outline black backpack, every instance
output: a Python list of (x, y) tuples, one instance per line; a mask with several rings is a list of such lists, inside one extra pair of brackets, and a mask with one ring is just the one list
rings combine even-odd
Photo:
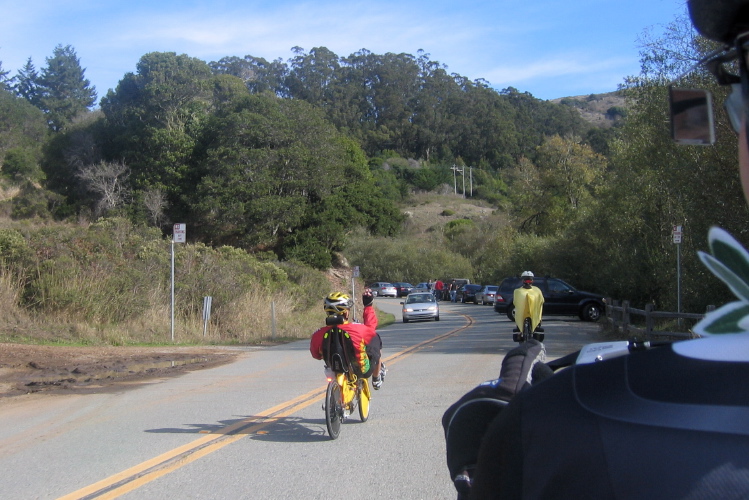
[(322, 345), (323, 359), (328, 367), (337, 373), (348, 373), (353, 371), (358, 377), (362, 376), (358, 364), (354, 362), (355, 358), (353, 344), (349, 335), (347, 332), (334, 323), (332, 328), (325, 332)]

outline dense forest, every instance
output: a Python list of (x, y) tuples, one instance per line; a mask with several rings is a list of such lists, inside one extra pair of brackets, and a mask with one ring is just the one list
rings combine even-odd
[[(159, 228), (167, 236), (174, 222), (187, 223), (189, 240), (217, 248), (226, 245), (245, 251), (259, 259), (302, 263), (321, 270), (337, 264), (342, 257), (361, 265), (365, 278), (422, 281), (450, 271), (469, 273), (476, 282), (496, 282), (523, 269), (560, 276), (583, 288), (664, 308), (675, 308), (676, 250), (669, 237), (672, 225), (683, 224), (682, 294), (685, 309), (700, 311), (708, 304), (725, 302), (731, 296), (702, 267), (694, 253), (705, 248), (708, 227), (718, 224), (746, 242), (749, 214), (738, 183), (735, 139), (724, 116), (718, 117), (718, 145), (706, 148), (676, 146), (669, 140), (667, 85), (713, 47), (693, 32), (686, 18), (677, 18), (661, 39), (642, 38), (640, 75), (622, 76), (627, 106), (610, 110), (617, 118), (614, 127), (596, 127), (582, 119), (573, 100), (543, 101), (515, 88), (496, 90), (483, 80), (470, 81), (424, 54), (376, 54), (363, 50), (342, 58), (324, 47), (294, 49), (291, 59), (270, 61), (248, 55), (207, 62), (182, 54), (154, 52), (141, 56), (135, 73), (128, 73), (98, 101), (73, 47), (59, 45), (40, 70), (31, 59), (14, 74), (0, 64), (0, 173), (6, 195), (0, 209), (10, 220), (95, 222), (103, 217), (121, 217), (136, 226)], [(471, 172), (470, 199), (494, 207), (496, 216), (487, 220), (452, 220), (417, 242), (407, 231), (402, 206), (417, 193), (453, 191), (456, 171)], [(710, 88), (720, 103), (726, 94), (702, 69), (694, 69), (677, 83)], [(428, 259), (409, 260), (407, 246), (422, 245), (432, 253)]]

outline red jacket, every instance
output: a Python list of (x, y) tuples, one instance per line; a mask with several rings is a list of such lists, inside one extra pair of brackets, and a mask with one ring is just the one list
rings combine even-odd
[[(378, 324), (377, 316), (372, 306), (365, 306), (363, 313), (363, 324), (355, 323), (347, 323), (337, 326), (348, 333), (353, 342), (356, 358), (363, 373), (368, 364), (367, 355), (365, 351), (366, 345), (377, 335), (376, 328)], [(322, 347), (324, 334), (334, 326), (326, 326), (313, 333), (310, 343), (310, 350), (312, 357), (319, 360), (323, 358)]]

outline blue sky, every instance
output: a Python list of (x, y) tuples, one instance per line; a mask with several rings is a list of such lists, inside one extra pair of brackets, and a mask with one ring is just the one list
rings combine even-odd
[(100, 98), (128, 72), (134, 72), (141, 55), (156, 51), (183, 53), (210, 62), (226, 56), (251, 56), (288, 60), (295, 45), (308, 50), (322, 45), (340, 56), (347, 56), (363, 48), (380, 55), (389, 52), (415, 54), (422, 48), (432, 59), (448, 66), (448, 71), (473, 79), (483, 78), (499, 90), (510, 86), (544, 99), (614, 91), (626, 76), (639, 74), (639, 39), (646, 30), (656, 34), (685, 11), (684, 0), (635, 0), (613, 2), (604, 0), (536, 0), (532, 1), (486, 0), (396, 0), (363, 2), (334, 0), (299, 1), (295, 0), (256, 1), (198, 0), (132, 0), (125, 2), (101, 0), (0, 0), (0, 62), (13, 76), (31, 57), (38, 71), (58, 44), (73, 46)]

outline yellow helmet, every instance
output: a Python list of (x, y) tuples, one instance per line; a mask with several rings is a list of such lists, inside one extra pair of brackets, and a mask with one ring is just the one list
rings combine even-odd
[(333, 292), (326, 297), (324, 301), (324, 310), (328, 315), (341, 314), (346, 310), (349, 310), (353, 305), (353, 301), (347, 294), (339, 292)]

